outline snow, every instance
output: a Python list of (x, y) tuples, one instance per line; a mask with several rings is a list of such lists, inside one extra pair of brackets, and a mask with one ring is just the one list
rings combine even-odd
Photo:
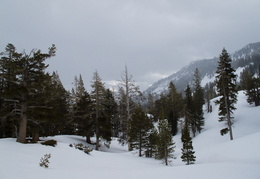
[(215, 78), (215, 76), (209, 77), (209, 75), (205, 75), (203, 79), (201, 81), (201, 86), (204, 87), (205, 87), (207, 83), (212, 82), (214, 82)]
[[(180, 178), (185, 179), (189, 178), (200, 179), (217, 179), (221, 178), (234, 179), (260, 179), (260, 154), (259, 150), (260, 146), (260, 108), (247, 104), (246, 99), (243, 92), (239, 92), (238, 97), (237, 109), (234, 114), (235, 116), (233, 128), (234, 136), (234, 141), (229, 141), (229, 135), (221, 136), (219, 130), (223, 128), (226, 124), (218, 122), (218, 108), (212, 100), (213, 113), (205, 113), (205, 126), (202, 132), (192, 139), (196, 157), (196, 164), (188, 166), (183, 163), (180, 158), (182, 145), (179, 134), (173, 137), (176, 144), (175, 155), (177, 159), (173, 160), (171, 166), (166, 166), (162, 164), (157, 160), (143, 157), (139, 157), (134, 152), (128, 152), (126, 146), (119, 145), (116, 139), (113, 140), (109, 149), (101, 146), (101, 151), (93, 151), (88, 155), (81, 151), (74, 148), (69, 147), (69, 144), (78, 143), (82, 143), (86, 145), (84, 138), (79, 136), (58, 136), (43, 138), (43, 140), (54, 139), (58, 141), (58, 145), (55, 147), (46, 146), (39, 144), (22, 144), (15, 142), (15, 139), (0, 139), (0, 179), (36, 179), (55, 178), (72, 179), (84, 178), (101, 179), (105, 178), (112, 179), (132, 179), (147, 178), (151, 179), (166, 178)], [(41, 157), (49, 153), (51, 154), (50, 162), (50, 166), (46, 169), (39, 166), (39, 162)]]

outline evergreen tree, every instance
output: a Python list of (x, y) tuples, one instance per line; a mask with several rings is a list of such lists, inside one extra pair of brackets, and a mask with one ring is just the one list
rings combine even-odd
[(172, 135), (176, 135), (176, 134), (178, 130), (178, 121), (180, 117), (183, 107), (183, 102), (182, 98), (181, 93), (178, 93), (176, 89), (174, 84), (171, 82), (170, 81), (169, 87), (169, 91), (167, 97), (167, 115), (169, 122), (171, 126), (171, 129)]
[(182, 135), (181, 139), (183, 143), (182, 151), (182, 155), (181, 157), (183, 162), (186, 162), (187, 165), (194, 164), (196, 156), (195, 158), (194, 154), (195, 152), (193, 151), (192, 140), (190, 136), (190, 135), (187, 122), (185, 122), (184, 129), (182, 131)]
[(204, 115), (203, 111), (204, 99), (204, 92), (202, 87), (201, 86), (201, 79), (200, 74), (198, 69), (196, 68), (195, 72), (194, 73), (194, 92), (193, 96), (194, 114), (194, 119), (196, 127), (196, 131), (198, 131), (200, 133), (202, 129), (202, 126), (204, 126), (204, 119), (203, 115)]
[(51, 82), (50, 86), (46, 95), (46, 97), (48, 100), (48, 105), (46, 106), (51, 106), (51, 108), (48, 112), (47, 116), (47, 120), (43, 128), (44, 128), (44, 131), (42, 131), (42, 135), (45, 136), (61, 134), (63, 134), (63, 131), (69, 120), (69, 106), (68, 102), (69, 98), (69, 93), (64, 87), (61, 81), (57, 72), (53, 72), (52, 76), (51, 77)]
[(100, 145), (100, 139), (104, 139), (106, 143), (111, 141), (112, 134), (111, 129), (112, 131), (111, 117), (112, 117), (110, 112), (111, 105), (109, 104), (112, 99), (113, 101), (113, 98), (112, 93), (108, 90), (105, 89), (104, 84), (99, 76), (97, 70), (94, 74), (92, 84), (93, 91), (92, 91), (91, 95), (93, 103), (94, 114), (95, 124), (96, 146), (95, 150), (98, 150)]
[(162, 118), (159, 120), (158, 129), (158, 134), (157, 147), (156, 158), (160, 160), (166, 165), (168, 165), (170, 161), (170, 158), (175, 158), (173, 154), (175, 146), (175, 144), (172, 140), (172, 136), (170, 126), (169, 128), (168, 120)]
[(16, 52), (16, 48), (11, 44), (8, 44), (6, 47), (4, 52), (0, 53), (1, 58), (0, 59), (0, 118), (1, 130), (0, 137), (17, 137), (17, 131), (19, 123), (19, 119), (20, 111), (19, 113), (20, 104), (15, 95), (18, 87), (18, 83), (15, 83), (17, 79), (16, 74), (16, 62), (18, 58), (20, 58), (21, 54)]
[(185, 91), (185, 113), (184, 111), (185, 115), (184, 113), (185, 121), (189, 124), (187, 125), (191, 128), (193, 135), (194, 136), (195, 136), (197, 129), (196, 122), (194, 116), (194, 106), (192, 98), (192, 94), (190, 86), (188, 85)]
[(242, 89), (245, 89), (246, 91), (245, 93), (247, 97), (247, 102), (250, 104), (255, 104), (255, 106), (259, 106), (260, 104), (260, 91), (259, 89), (260, 87), (259, 74), (258, 77), (254, 77), (249, 71), (250, 70), (246, 69), (242, 72), (240, 79), (241, 78), (240, 84), (241, 84)]
[(149, 133), (148, 137), (148, 141), (145, 153), (145, 156), (150, 158), (155, 157), (156, 159), (156, 155), (158, 140), (158, 132), (154, 126)]
[[(25, 51), (21, 53), (17, 53), (13, 45), (9, 44), (6, 49), (9, 53), (6, 57), (6, 53), (1, 59), (1, 63), (4, 63), (1, 70), (2, 81), (6, 84), (5, 89), (5, 94), (3, 94), (3, 98), (6, 99), (15, 100), (19, 101), (20, 110), (19, 108), (20, 119), (19, 132), (17, 139), (17, 142), (25, 143), (26, 139), (28, 120), (29, 115), (33, 118), (34, 114), (33, 110), (41, 108), (45, 108), (47, 106), (41, 106), (44, 102), (39, 94), (43, 93), (46, 82), (45, 80), (49, 80), (49, 75), (45, 73), (45, 69), (49, 66), (44, 63), (46, 59), (50, 58), (55, 55), (56, 49), (54, 45), (49, 48), (49, 53), (43, 53), (39, 50), (33, 49), (28, 55)], [(41, 104), (37, 103), (41, 100)]]
[(100, 129), (100, 119), (102, 116), (102, 109), (103, 111), (102, 101), (104, 101), (104, 93), (105, 89), (104, 87), (104, 83), (102, 83), (101, 79), (99, 76), (98, 71), (94, 72), (93, 80), (92, 85), (91, 85), (93, 89), (92, 93), (93, 107), (95, 111), (95, 126), (96, 144), (96, 148), (94, 149), (98, 150), (99, 149)]
[(75, 130), (77, 135), (86, 136), (86, 142), (91, 143), (90, 137), (91, 138), (94, 134), (94, 125), (95, 121), (93, 118), (92, 100), (89, 94), (85, 89), (83, 80), (81, 74), (78, 79), (75, 75), (74, 82), (74, 87), (72, 92), (73, 106), (73, 111), (74, 115), (73, 116), (74, 120), (73, 124), (75, 125), (76, 130)]
[(148, 147), (149, 136), (149, 132), (152, 128), (153, 127), (151, 122), (147, 115), (142, 109), (142, 108), (140, 105), (134, 110), (131, 122), (130, 121), (131, 129), (129, 133), (130, 140), (131, 146), (132, 144), (131, 148), (139, 149), (139, 154), (140, 158), (143, 154), (142, 151)]
[(117, 111), (117, 105), (113, 94), (111, 90), (107, 89), (104, 92), (104, 101), (102, 102), (103, 108), (101, 120), (101, 128), (100, 133), (101, 133), (100, 137), (106, 141), (104, 142), (110, 142), (112, 139), (112, 131), (113, 125), (112, 120), (113, 122), (115, 117), (116, 119)]
[(220, 54), (217, 71), (216, 72), (217, 76), (216, 77), (216, 85), (218, 94), (220, 97), (217, 101), (216, 99), (216, 104), (219, 104), (219, 115), (220, 121), (227, 121), (228, 127), (228, 128), (221, 130), (221, 134), (225, 134), (228, 130), (230, 134), (230, 140), (233, 140), (232, 125), (232, 120), (231, 122), (233, 111), (236, 109), (234, 105), (237, 101), (236, 79), (235, 71), (231, 66), (232, 61), (229, 55), (225, 49), (223, 49), (221, 54)]
[(77, 128), (77, 134), (82, 136), (86, 136), (86, 141), (87, 143), (91, 143), (91, 139), (90, 139), (94, 134), (94, 120), (92, 116), (93, 112), (92, 107), (92, 103), (91, 98), (87, 91), (84, 91), (79, 98), (79, 100), (76, 104), (75, 113), (75, 121)]

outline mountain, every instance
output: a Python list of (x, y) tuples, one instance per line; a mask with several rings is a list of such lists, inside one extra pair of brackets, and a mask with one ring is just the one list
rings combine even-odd
[[(201, 76), (202, 82), (202, 86), (206, 86), (206, 84), (214, 82), (215, 76), (215, 72), (217, 68), (218, 64), (218, 57), (213, 58), (194, 61), (189, 64), (181, 69), (177, 72), (167, 77), (156, 82), (146, 90), (143, 92), (146, 94), (159, 94), (166, 91), (171, 80), (179, 91), (183, 91), (188, 84), (192, 84), (193, 76), (195, 69), (198, 68)], [(235, 69), (238, 76), (239, 81), (240, 72), (245, 68), (251, 67), (251, 72), (256, 73), (257, 69), (260, 64), (260, 42), (253, 43), (246, 45), (246, 46), (230, 55), (233, 61), (232, 67)]]

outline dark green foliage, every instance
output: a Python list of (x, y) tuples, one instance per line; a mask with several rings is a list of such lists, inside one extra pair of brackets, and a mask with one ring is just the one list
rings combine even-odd
[(171, 129), (169, 128), (168, 121), (165, 119), (161, 119), (159, 120), (158, 129), (157, 148), (156, 155), (156, 159), (162, 160), (162, 161), (165, 165), (169, 165), (170, 161), (171, 162), (170, 158), (175, 158), (173, 154), (175, 146), (175, 144), (172, 140), (172, 138)]
[(200, 74), (197, 68), (196, 69), (194, 73), (194, 87), (193, 102), (194, 108), (193, 106), (194, 112), (194, 119), (196, 128), (196, 132), (197, 131), (200, 133), (203, 128), (202, 128), (204, 125), (204, 119), (203, 115), (204, 115), (203, 111), (204, 99), (204, 91), (202, 87), (201, 86), (201, 81)]
[(178, 121), (181, 116), (181, 114), (183, 107), (183, 102), (182, 98), (181, 93), (178, 93), (173, 83), (171, 82), (169, 85), (169, 91), (167, 97), (167, 108), (166, 106), (167, 112), (167, 118), (170, 124), (171, 128), (172, 135), (176, 135), (176, 134), (178, 131)]
[(12, 44), (8, 44), (5, 53), (1, 54), (0, 66), (1, 88), (1, 101), (18, 101), (16, 106), (9, 106), (11, 107), (1, 114), (3, 119), (7, 119), (12, 113), (18, 114), (20, 118), (19, 133), (17, 137), (17, 141), (22, 143), (26, 142), (27, 129), (28, 123), (28, 118), (30, 118), (33, 125), (33, 128), (38, 125), (39, 121), (43, 121), (46, 117), (46, 100), (44, 97), (46, 87), (50, 78), (49, 74), (44, 71), (49, 66), (45, 64), (45, 60), (54, 56), (56, 52), (56, 48), (54, 45), (50, 47), (48, 53), (42, 53), (41, 50), (32, 49), (28, 55), (24, 50), (22, 53), (17, 53), (15, 48)]
[(195, 106), (193, 102), (191, 89), (189, 85), (188, 85), (185, 91), (185, 107), (184, 112), (185, 110), (184, 114), (185, 120), (190, 128), (191, 128), (193, 135), (194, 137), (195, 135), (197, 130), (195, 117), (194, 116), (194, 106)]
[(154, 127), (150, 132), (148, 138), (148, 142), (146, 147), (145, 156), (150, 158), (155, 157), (156, 157), (157, 146), (158, 140), (158, 132)]
[(195, 152), (193, 151), (192, 140), (190, 136), (190, 135), (187, 122), (185, 122), (184, 128), (182, 132), (182, 136), (181, 138), (183, 143), (182, 152), (182, 156), (181, 156), (183, 163), (184, 161), (187, 165), (194, 164), (194, 163), (196, 159), (196, 157), (194, 155)]
[(76, 104), (74, 112), (75, 110), (74, 122), (75, 122), (77, 127), (77, 131), (76, 133), (77, 135), (86, 136), (86, 141), (89, 143), (91, 143), (90, 138), (91, 137), (94, 135), (94, 124), (95, 122), (92, 116), (93, 112), (92, 106), (92, 102), (90, 96), (87, 92), (88, 91), (84, 91), (79, 97), (79, 99)]
[(131, 148), (138, 149), (139, 151), (139, 155), (140, 157), (143, 155), (142, 151), (146, 149), (147, 150), (149, 146), (148, 147), (149, 141), (149, 133), (153, 126), (152, 123), (148, 117), (142, 109), (140, 105), (134, 110), (133, 114), (132, 119), (130, 123), (131, 128), (129, 134), (131, 146)]
[(219, 115), (220, 121), (227, 121), (229, 131), (230, 135), (230, 139), (233, 140), (232, 127), (231, 128), (232, 122), (232, 120), (231, 122), (233, 111), (236, 109), (234, 105), (237, 101), (236, 79), (235, 71), (231, 66), (232, 61), (229, 55), (225, 49), (223, 49), (221, 54), (220, 54), (218, 67), (216, 73), (217, 74), (216, 79), (216, 85), (218, 94), (220, 97), (217, 101), (216, 99), (216, 104), (219, 104)]
[(116, 106), (113, 94), (110, 90), (106, 90), (103, 83), (102, 82), (97, 72), (95, 72), (93, 78), (92, 86), (93, 90), (91, 94), (92, 103), (93, 109), (93, 118), (95, 122), (94, 125), (95, 125), (96, 145), (96, 150), (98, 150), (99, 146), (100, 139), (102, 139), (109, 143), (112, 139), (111, 140), (112, 134), (112, 119), (116, 110)]
[(47, 140), (47, 141), (40, 143), (43, 145), (45, 145), (55, 147), (57, 145), (57, 141), (55, 140)]
[[(259, 73), (257, 76), (259, 77), (254, 77), (251, 72), (247, 69), (244, 69), (242, 73), (241, 74), (240, 79), (240, 84), (242, 89), (246, 90), (245, 94), (247, 95), (247, 102), (250, 104), (255, 104), (255, 106), (259, 106), (260, 104), (260, 77)], [(260, 70), (260, 65), (259, 67), (259, 72)]]

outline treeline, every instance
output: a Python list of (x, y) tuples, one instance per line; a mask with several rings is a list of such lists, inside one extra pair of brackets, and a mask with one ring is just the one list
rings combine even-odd
[[(169, 158), (173, 158), (174, 144), (172, 136), (176, 135), (178, 131), (182, 132), (183, 152), (182, 160), (188, 164), (194, 163), (195, 159), (190, 133), (194, 137), (202, 131), (204, 124), (204, 115), (203, 104), (207, 104), (207, 112), (211, 112), (211, 107), (210, 100), (217, 95), (228, 95), (221, 90), (223, 85), (219, 84), (222, 79), (220, 74), (217, 82), (202, 88), (200, 74), (198, 69), (195, 70), (192, 82), (188, 84), (184, 92), (180, 92), (176, 90), (175, 85), (171, 82), (168, 87), (168, 91), (156, 98), (151, 94), (144, 96), (134, 82), (126, 67), (122, 74), (118, 89), (116, 92), (107, 88), (96, 70), (93, 74), (93, 78), (91, 82), (91, 91), (86, 90), (82, 76), (75, 77), (73, 90), (68, 91), (64, 88), (57, 72), (49, 73), (45, 71), (48, 66), (44, 61), (56, 55), (56, 48), (53, 44), (45, 54), (41, 50), (33, 49), (28, 53), (24, 52), (18, 52), (12, 44), (8, 44), (5, 49), (1, 54), (0, 65), (0, 138), (11, 137), (17, 138), (17, 142), (25, 143), (30, 142), (37, 142), (40, 136), (67, 135), (80, 135), (86, 137), (86, 142), (90, 143), (95, 145), (97, 151), (102, 144), (108, 146), (113, 137), (117, 138), (122, 145), (127, 144), (129, 150), (138, 149), (140, 156), (152, 157), (163, 160), (166, 165), (170, 162)], [(245, 69), (241, 75), (241, 79), (239, 84), (235, 83), (235, 91), (239, 88), (246, 90), (249, 102), (259, 106), (259, 70), (258, 76)], [(225, 57), (231, 65), (231, 60), (224, 50)], [(226, 72), (221, 72), (221, 65), (219, 65), (219, 73), (226, 74)], [(231, 86), (235, 82), (233, 73)], [(226, 115), (223, 111), (221, 114), (225, 116)], [(228, 89), (230, 86), (223, 86)], [(225, 75), (223, 79), (228, 79)]]

